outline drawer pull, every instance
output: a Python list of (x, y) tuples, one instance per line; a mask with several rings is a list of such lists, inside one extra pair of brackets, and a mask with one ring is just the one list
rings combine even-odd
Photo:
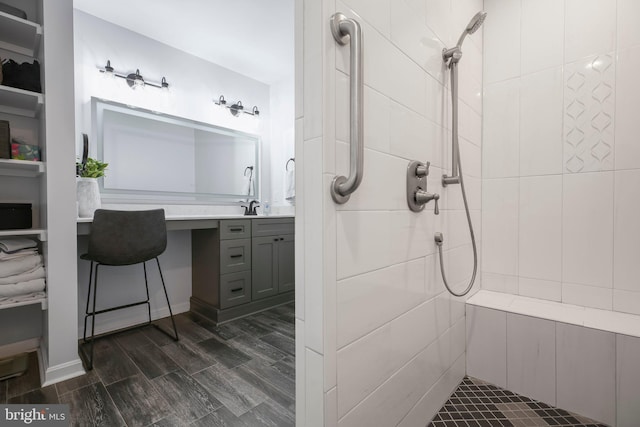
[(239, 292), (243, 290), (243, 288), (235, 288), (230, 290), (232, 291), (230, 292), (234, 293)]
[(235, 227), (237, 228), (230, 228), (229, 231), (234, 232), (242, 232), (243, 230), (243, 228), (239, 227)]
[(242, 254), (233, 254), (235, 255), (230, 255), (230, 258), (238, 258), (242, 257)]
[(274, 241), (278, 241), (279, 239), (278, 238), (274, 238)]

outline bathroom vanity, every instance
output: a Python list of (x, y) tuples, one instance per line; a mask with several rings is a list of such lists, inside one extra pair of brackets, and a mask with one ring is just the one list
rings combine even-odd
[(192, 284), (191, 311), (219, 323), (294, 300), (295, 275), (294, 270), (294, 219), (290, 217), (260, 218), (224, 219), (219, 221), (219, 227), (215, 229), (192, 229)]

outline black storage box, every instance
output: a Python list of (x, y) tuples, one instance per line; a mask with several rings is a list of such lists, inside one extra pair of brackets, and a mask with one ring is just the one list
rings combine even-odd
[(27, 229), (32, 228), (32, 205), (29, 203), (0, 203), (0, 230), (19, 229)]
[(0, 120), (0, 159), (11, 159), (10, 130), (10, 126), (9, 122), (4, 120)]

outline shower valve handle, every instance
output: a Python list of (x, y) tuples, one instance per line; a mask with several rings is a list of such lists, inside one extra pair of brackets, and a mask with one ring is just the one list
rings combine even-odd
[(420, 163), (416, 166), (415, 173), (416, 177), (421, 178), (429, 175), (430, 162), (426, 162), (426, 164), (422, 164)]
[(415, 192), (415, 200), (417, 204), (422, 205), (427, 203), (432, 200), (434, 200), (435, 207), (434, 208), (434, 214), (438, 216), (439, 212), (438, 202), (440, 195), (436, 193), (430, 193), (420, 189)]

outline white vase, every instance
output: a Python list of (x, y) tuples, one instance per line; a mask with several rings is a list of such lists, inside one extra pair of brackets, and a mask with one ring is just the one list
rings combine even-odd
[(77, 190), (78, 212), (78, 216), (82, 218), (93, 217), (95, 210), (101, 208), (101, 202), (97, 178), (77, 178)]

